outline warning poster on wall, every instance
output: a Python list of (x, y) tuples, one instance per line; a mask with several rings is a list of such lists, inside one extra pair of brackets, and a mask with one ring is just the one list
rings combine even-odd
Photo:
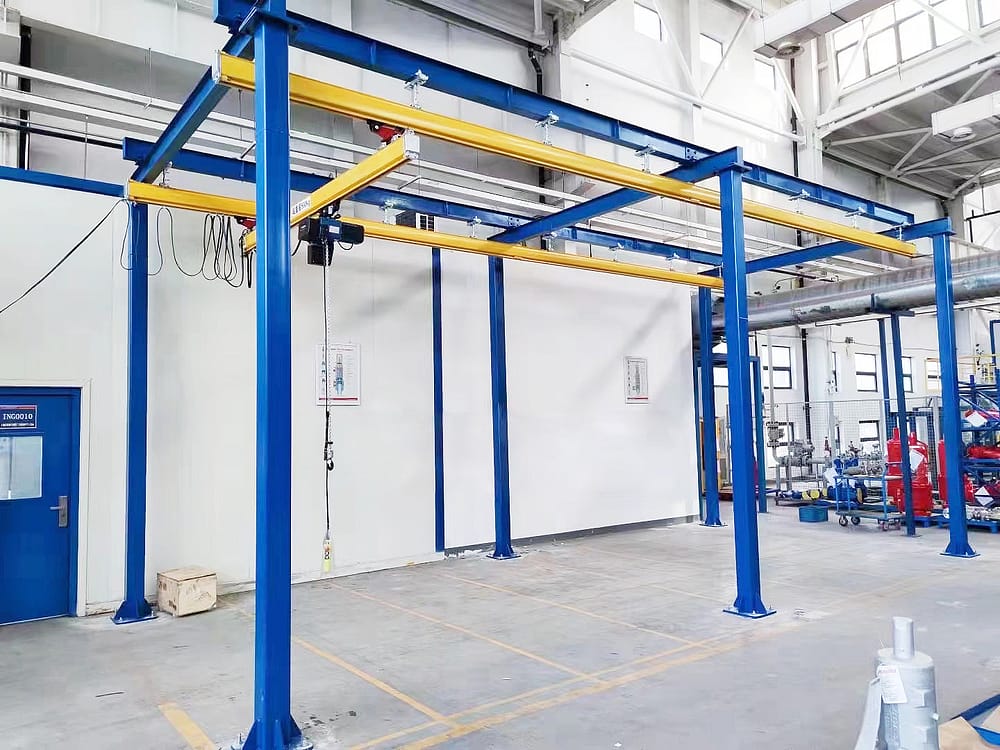
[(625, 369), (625, 390), (626, 404), (649, 403), (649, 394), (647, 372), (647, 359), (635, 357), (625, 357), (624, 365)]
[(316, 345), (316, 402), (318, 406), (333, 405), (350, 405), (355, 406), (360, 404), (360, 356), (359, 345), (354, 343), (335, 343), (330, 345), (324, 358), (324, 344)]

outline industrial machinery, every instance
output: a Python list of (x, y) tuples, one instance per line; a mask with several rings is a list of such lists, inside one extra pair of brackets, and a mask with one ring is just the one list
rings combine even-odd
[(911, 472), (911, 495), (914, 515), (920, 517), (928, 517), (934, 512), (933, 489), (930, 477), (929, 446), (911, 432), (909, 436), (907, 457), (903, 457), (899, 428), (893, 428), (893, 435), (887, 443), (887, 456), (886, 463), (889, 470), (886, 476), (888, 498), (902, 512), (906, 512), (902, 472), (902, 460), (908, 460)]

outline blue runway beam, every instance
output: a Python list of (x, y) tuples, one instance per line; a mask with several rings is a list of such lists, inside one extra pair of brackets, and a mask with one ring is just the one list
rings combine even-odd
[(755, 505), (756, 484), (753, 469), (753, 435), (752, 418), (753, 400), (751, 396), (747, 285), (745, 253), (742, 178), (741, 164), (737, 164), (719, 175), (721, 199), (721, 223), (724, 260), (722, 270), (725, 303), (724, 307), (731, 437), (731, 459), (733, 470), (733, 507), (736, 562), (737, 595), (733, 605), (727, 611), (744, 617), (757, 618), (773, 614), (762, 602), (757, 512)]
[(127, 400), (126, 531), (125, 581), (125, 597), (112, 619), (117, 624), (135, 623), (155, 617), (145, 595), (147, 468), (148, 332), (148, 205), (129, 203), (128, 328)]
[[(152, 150), (137, 167), (131, 178), (133, 181), (152, 183), (161, 175), (173, 158), (224, 97), (228, 90), (227, 86), (218, 83), (214, 80), (213, 72), (210, 67), (202, 76), (188, 97), (160, 135)], [(244, 33), (235, 33), (227, 42), (222, 51), (232, 56), (245, 57), (251, 50), (252, 36)]]
[[(802, 264), (867, 249), (863, 246), (846, 241), (835, 241), (757, 259), (747, 262), (747, 273), (753, 273)], [(950, 224), (947, 219), (939, 219), (879, 232), (884, 236), (900, 238), (906, 242), (935, 236), (943, 231), (949, 231)]]
[[(591, 200), (576, 205), (553, 214), (538, 218), (529, 223), (509, 229), (490, 238), (495, 241), (515, 243), (537, 236), (548, 234), (561, 228), (571, 226), (623, 208), (653, 196), (642, 191), (629, 188), (621, 188)], [(698, 161), (665, 172), (664, 176), (688, 182), (696, 182), (715, 175), (727, 165), (732, 164), (735, 155), (734, 149), (702, 158)]]
[(755, 429), (758, 513), (767, 513), (766, 470), (766, 455), (764, 421), (764, 395), (760, 357), (752, 357), (755, 411)]
[[(538, 121), (553, 113), (558, 117), (557, 127), (637, 150), (650, 148), (655, 155), (682, 163), (694, 161), (715, 155), (714, 151), (478, 74), (291, 12), (289, 17), (297, 29), (291, 43), (298, 48), (403, 80), (410, 80), (418, 70), (429, 76), (426, 87)], [(749, 165), (745, 181), (790, 196), (802, 196), (805, 200), (849, 212), (860, 211), (863, 215), (888, 224), (913, 223), (913, 214), (763, 167)], [(216, 0), (216, 21), (236, 31), (253, 7), (253, 0)]]
[(966, 558), (978, 555), (969, 544), (963, 482), (963, 456), (964, 448), (962, 438), (956, 337), (954, 317), (954, 301), (949, 234), (944, 233), (933, 236), (936, 305), (937, 311), (938, 342), (941, 376), (941, 399), (942, 431), (945, 444), (946, 483), (949, 514), (949, 542), (943, 555)]
[(0, 180), (11, 181), (83, 192), (119, 198), (123, 197), (123, 189), (121, 185), (86, 179), (65, 176), (53, 173), (9, 167), (0, 166)]
[(897, 409), (897, 424), (899, 431), (901, 450), (901, 472), (907, 536), (916, 536), (916, 528), (913, 501), (912, 474), (909, 456), (909, 435), (907, 413), (905, 397), (905, 387), (902, 366), (902, 344), (900, 331), (899, 318), (896, 314), (890, 317)]
[(291, 606), (291, 317), (289, 75), (288, 27), (278, 18), (285, 12), (285, 0), (267, 0), (254, 32), (256, 89), (255, 104), (256, 156), (258, 167), (256, 190), (258, 277), (256, 296), (256, 545), (254, 718), (242, 750), (287, 750), (308, 747), (290, 713)]
[(723, 526), (720, 516), (718, 473), (718, 453), (716, 437), (716, 417), (714, 383), (714, 370), (712, 346), (713, 337), (712, 326), (712, 304), (711, 289), (699, 288), (698, 292), (700, 365), (701, 373), (701, 394), (703, 425), (702, 432), (702, 450), (704, 458), (705, 514), (703, 526)]
[[(397, 210), (411, 210), (443, 218), (449, 218), (501, 228), (516, 226), (532, 221), (532, 217), (369, 186), (353, 195), (351, 201), (378, 206), (390, 205)], [(555, 235), (561, 239), (669, 258), (673, 257), (698, 263), (712, 265), (721, 263), (721, 254), (576, 227), (559, 229)], [(186, 149), (175, 154), (172, 164), (174, 169), (247, 182), (255, 182), (256, 168), (255, 163)], [(302, 172), (291, 172), (291, 185), (293, 190), (310, 193), (328, 182), (330, 178)], [(123, 141), (123, 155), (127, 161), (140, 161), (151, 151), (152, 143), (126, 137)]]
[(445, 469), (444, 465), (443, 368), (442, 292), (441, 261), (441, 249), (434, 247), (431, 254), (432, 298), (432, 344), (434, 439), (435, 499), (435, 549), (439, 552), (445, 551)]
[(511, 524), (509, 468), (508, 424), (504, 298), (504, 277), (502, 258), (488, 257), (489, 279), (489, 306), (490, 326), (492, 413), (493, 423), (495, 546), (491, 556), (496, 559), (510, 559), (518, 556), (513, 549), (511, 539)]

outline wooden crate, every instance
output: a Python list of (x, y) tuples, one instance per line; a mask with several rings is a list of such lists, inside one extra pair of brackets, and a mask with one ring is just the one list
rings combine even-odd
[(204, 568), (191, 566), (158, 573), (157, 600), (159, 610), (178, 617), (206, 611), (215, 607), (217, 599), (217, 587), (216, 574)]

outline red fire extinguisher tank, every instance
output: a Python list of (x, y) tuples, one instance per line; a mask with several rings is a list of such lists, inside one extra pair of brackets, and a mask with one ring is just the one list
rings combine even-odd
[(929, 516), (933, 511), (932, 485), (930, 480), (929, 463), (929, 449), (927, 444), (917, 439), (915, 434), (909, 434), (909, 448), (907, 457), (902, 456), (901, 443), (898, 428), (894, 428), (892, 437), (887, 443), (888, 470), (887, 475), (887, 493), (889, 498), (901, 511), (905, 511), (905, 500), (901, 472), (901, 460), (910, 461), (912, 484), (913, 511), (915, 516)]
[[(947, 484), (946, 479), (947, 475), (945, 449), (945, 443), (943, 439), (939, 439), (937, 447), (938, 461), (938, 490), (940, 499), (943, 504), (947, 504), (948, 500), (947, 495)], [(968, 474), (963, 474), (963, 490), (966, 504), (973, 503), (975, 498), (975, 489)]]

